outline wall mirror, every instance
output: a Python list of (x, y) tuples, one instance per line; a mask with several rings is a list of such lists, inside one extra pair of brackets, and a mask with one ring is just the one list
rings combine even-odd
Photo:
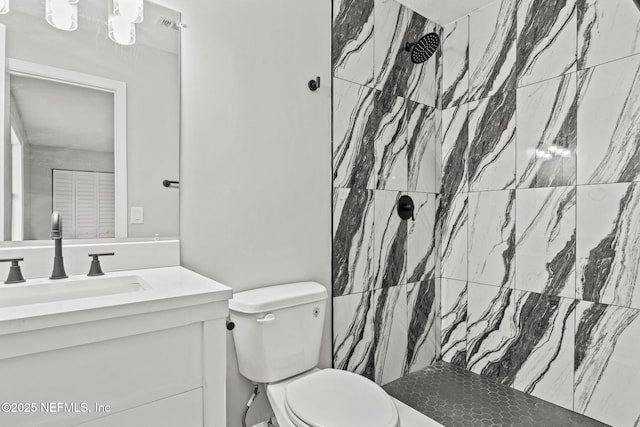
[(0, 152), (0, 235), (1, 245), (19, 245), (18, 241), (49, 240), (51, 211), (62, 213), (64, 239), (114, 239), (172, 238), (179, 236), (179, 185), (164, 187), (163, 180), (178, 181), (179, 171), (180, 104), (180, 13), (151, 2), (136, 0), (115, 1), (111, 0), (13, 0), (0, 17), (0, 51), (5, 72), (1, 78), (0, 93), (4, 98), (0, 120), (3, 130), (3, 148)]

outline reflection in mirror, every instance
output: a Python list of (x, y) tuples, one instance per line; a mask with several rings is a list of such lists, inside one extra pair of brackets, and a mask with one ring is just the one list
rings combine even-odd
[(12, 191), (11, 210), (11, 240), (48, 240), (50, 229), (49, 218), (42, 212), (59, 211), (63, 219), (63, 235), (64, 239), (87, 238), (112, 238), (116, 236), (115, 220), (114, 137), (114, 93), (17, 74), (10, 74), (10, 108)]
[(135, 25), (135, 43), (129, 46), (114, 43), (109, 33), (110, 0), (84, 0), (78, 4), (77, 30), (61, 31), (45, 21), (45, 3), (40, 0), (12, 1), (10, 13), (0, 16), (0, 52), (7, 71), (0, 79), (0, 93), (4, 98), (0, 123), (4, 129), (4, 149), (0, 151), (0, 203), (0, 241), (43, 240), (49, 239), (51, 211), (56, 210), (62, 213), (64, 239), (162, 238), (178, 236), (179, 188), (162, 186), (163, 180), (179, 180), (180, 79), (180, 13), (149, 2), (144, 1), (144, 21)]

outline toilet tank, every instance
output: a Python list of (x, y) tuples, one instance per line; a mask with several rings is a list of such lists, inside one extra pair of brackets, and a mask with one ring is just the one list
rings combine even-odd
[(301, 282), (290, 284), (273, 286), (237, 293), (229, 303), (230, 316), (235, 325), (233, 334), (240, 372), (243, 376), (255, 383), (273, 383), (296, 375), (314, 368), (318, 363), (328, 294), (324, 286), (314, 282)]

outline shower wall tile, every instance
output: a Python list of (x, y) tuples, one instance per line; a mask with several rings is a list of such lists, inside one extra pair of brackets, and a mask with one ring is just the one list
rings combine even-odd
[(411, 283), (407, 285), (408, 321), (408, 345), (403, 370), (405, 374), (425, 368), (435, 362), (438, 356), (438, 346), (436, 342), (436, 319), (438, 315), (436, 299), (436, 279), (433, 271), (419, 283)]
[(334, 189), (333, 198), (333, 297), (373, 290), (374, 208), (373, 191), (357, 189)]
[(640, 129), (638, 125), (640, 118), (640, 56), (635, 56), (599, 66), (579, 73), (578, 82), (578, 129), (580, 153), (578, 157), (578, 184), (587, 184), (640, 181)]
[(515, 322), (516, 334), (509, 343), (506, 352), (508, 358), (503, 359), (501, 364), (490, 367), (500, 377), (504, 377), (504, 382), (519, 390), (530, 394), (570, 410), (573, 410), (573, 374), (575, 315), (576, 302), (572, 299), (545, 296), (535, 293), (515, 291)]
[(373, 292), (373, 302), (375, 317), (374, 321), (375, 365), (375, 381), (379, 384), (384, 385), (403, 376), (405, 352), (408, 342), (408, 328), (407, 324), (408, 318), (406, 285), (388, 288), (379, 289)]
[(333, 187), (354, 188), (361, 189), (374, 188), (374, 137), (377, 128), (373, 116), (375, 100), (378, 94), (375, 90), (359, 85), (334, 78), (333, 86)]
[(441, 321), (440, 334), (441, 356), (444, 361), (463, 367), (466, 366), (467, 309), (467, 282), (448, 279), (441, 279), (441, 294), (440, 305)]
[(576, 0), (519, 0), (517, 7), (517, 25), (518, 29), (517, 56), (517, 74), (520, 87), (576, 71), (577, 41), (577, 13)]
[(404, 49), (406, 43), (413, 43), (420, 39), (424, 34), (434, 32), (441, 36), (441, 27), (407, 8), (394, 0), (375, 0), (375, 38), (374, 71), (375, 87), (384, 92), (388, 92), (424, 104), (435, 107), (440, 105), (441, 65), (441, 54), (439, 49), (430, 60), (423, 64), (414, 65), (410, 58), (410, 53)]
[(468, 106), (466, 105), (442, 111), (443, 130), (441, 187), (437, 215), (441, 246), (440, 256), (441, 266), (441, 277), (467, 281), (467, 220), (468, 216), (467, 201), (468, 182), (467, 178), (468, 128)]
[(509, 359), (509, 345), (517, 335), (517, 325), (515, 320), (514, 291), (507, 287), (500, 288), (492, 286), (468, 283), (467, 329), (467, 369), (475, 373), (480, 374), (504, 383), (508, 384), (508, 380), (502, 367)]
[(640, 308), (640, 224), (640, 183), (620, 184), (579, 186), (577, 193), (578, 210), (577, 217), (577, 258), (579, 274), (577, 297), (584, 300), (626, 307)]
[(640, 311), (631, 309), (579, 301), (577, 309), (577, 326), (575, 340), (575, 411), (586, 415), (613, 426), (636, 426), (640, 417), (640, 406), (637, 399), (640, 394), (640, 371), (637, 367), (638, 342), (640, 342)]
[(374, 285), (376, 289), (398, 286), (406, 284), (406, 260), (407, 238), (407, 221), (402, 221), (397, 212), (397, 202), (400, 196), (398, 192), (384, 191), (375, 191), (374, 200)]
[(370, 379), (374, 379), (375, 372), (374, 359), (374, 324), (373, 291), (333, 298), (333, 364), (335, 368), (357, 373), (365, 376)]
[(517, 98), (517, 160), (516, 169), (519, 188), (549, 187), (573, 185), (576, 181), (577, 113), (576, 108), (576, 74), (568, 75), (518, 89)]
[(440, 277), (465, 281), (468, 279), (468, 217), (468, 193), (460, 193), (446, 202), (449, 204), (444, 206), (444, 198), (440, 196), (440, 202), (438, 206), (437, 221), (439, 222), (440, 246)]
[(442, 121), (441, 110), (408, 100), (407, 107), (407, 116), (408, 162), (408, 191), (435, 193), (439, 190), (436, 180), (436, 174), (440, 174), (436, 168), (436, 158), (438, 147), (441, 143), (442, 133), (441, 127)]
[(442, 48), (443, 55), (442, 90), (442, 108), (447, 109), (461, 104), (467, 102), (469, 86), (469, 17), (467, 16), (444, 27), (443, 31)]
[(398, 97), (387, 92), (377, 92), (375, 101), (373, 119), (377, 127), (374, 139), (375, 151), (375, 162), (376, 188), (381, 189), (403, 191), (407, 191), (408, 169), (407, 144), (408, 145), (406, 120), (407, 102), (404, 98)]
[(467, 164), (469, 180), (469, 191), (479, 191), (511, 189), (515, 187), (516, 96), (515, 91), (507, 91), (469, 104), (469, 122), (468, 126), (469, 138), (469, 151)]
[(623, 0), (577, 0), (578, 10), (578, 67), (582, 70), (596, 65), (615, 60), (635, 54), (640, 53), (640, 14), (633, 1)]
[(515, 69), (516, 55), (516, 0), (499, 0), (470, 14), (469, 49), (470, 90), (469, 95), (469, 100), (478, 100), (505, 91), (515, 89), (516, 81)]
[(513, 287), (515, 256), (515, 190), (469, 193), (468, 281), (500, 287)]
[(333, 0), (332, 60), (333, 76), (364, 85), (373, 85), (374, 40), (373, 36), (374, 30), (374, 0)]
[(576, 187), (571, 187), (548, 188), (517, 190), (516, 195), (516, 248), (515, 281), (517, 289), (570, 298), (575, 298), (576, 262)]
[(420, 283), (430, 277), (435, 278), (435, 259), (436, 255), (435, 226), (436, 202), (436, 196), (433, 194), (409, 193), (414, 202), (414, 211), (415, 221), (411, 220), (406, 221), (406, 227), (408, 228), (407, 245), (407, 260), (406, 264), (407, 278), (407, 283)]
[(443, 134), (442, 145), (442, 185), (440, 191), (444, 199), (450, 199), (459, 193), (468, 191), (467, 165), (468, 147), (468, 104), (458, 107), (442, 111), (442, 130)]

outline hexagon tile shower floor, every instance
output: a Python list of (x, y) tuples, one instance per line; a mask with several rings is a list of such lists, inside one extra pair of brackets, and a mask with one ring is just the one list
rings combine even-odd
[(392, 396), (447, 427), (549, 427), (553, 426), (574, 427), (607, 426), (588, 417), (567, 410), (489, 379), (444, 362), (437, 362), (432, 366), (408, 375), (386, 385), (384, 389)]

